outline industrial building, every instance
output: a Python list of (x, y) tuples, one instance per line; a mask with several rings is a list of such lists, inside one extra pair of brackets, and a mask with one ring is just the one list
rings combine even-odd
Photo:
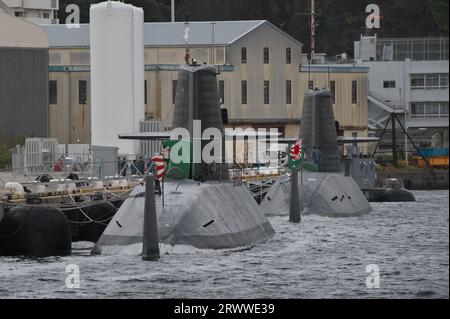
[(48, 42), (46, 33), (41, 27), (6, 13), (0, 12), (0, 134), (7, 140), (17, 137), (28, 137), (33, 136), (48, 137), (48, 126)]
[[(221, 104), (230, 125), (252, 125), (268, 127), (275, 126), (288, 135), (297, 135), (300, 116), (300, 92), (296, 88), (300, 87), (299, 71), (302, 44), (265, 20), (257, 21), (189, 22), (189, 44), (191, 58), (199, 62), (217, 65)], [(44, 26), (48, 33), (50, 45), (50, 119), (51, 135), (66, 143), (90, 143), (90, 78), (89, 25), (81, 25), (79, 29), (69, 29), (61, 25)], [(165, 130), (171, 127), (178, 66), (184, 62), (186, 44), (184, 38), (185, 23), (144, 23), (145, 95), (145, 120), (160, 120)], [(60, 123), (73, 123), (64, 126)]]
[[(330, 81), (336, 81), (336, 117), (345, 130), (345, 135), (367, 136), (367, 68), (359, 68), (349, 65), (338, 65), (330, 69), (321, 66), (308, 70), (301, 66), (302, 44), (266, 20), (250, 21), (190, 22), (188, 46), (184, 39), (185, 23), (144, 23), (145, 99), (145, 120), (160, 120), (164, 129), (170, 129), (172, 118), (178, 67), (184, 63), (185, 48), (189, 47), (191, 57), (201, 64), (206, 63), (216, 65), (221, 108), (228, 127), (274, 127), (289, 137), (298, 135), (304, 93), (308, 86), (308, 74), (313, 74), (320, 87), (331, 76)], [(69, 29), (61, 25), (44, 26), (49, 36), (50, 82), (50, 133), (62, 143), (91, 143), (90, 112), (91, 106), (90, 75), (89, 24), (82, 24), (79, 29)], [(357, 103), (352, 103), (352, 84), (357, 91)]]
[(59, 0), (0, 0), (0, 11), (7, 12), (18, 18), (22, 18), (30, 22), (37, 24), (58, 24), (59, 22), (58, 16), (59, 4)]
[(326, 63), (320, 64), (302, 65), (300, 74), (301, 82), (300, 92), (301, 100), (300, 104), (303, 105), (303, 99), (304, 93), (307, 88), (325, 88), (330, 90), (332, 97), (332, 102), (334, 115), (338, 122), (343, 135), (349, 137), (366, 137), (368, 133), (367, 81), (369, 68), (347, 63), (341, 64), (331, 64)]
[[(448, 148), (449, 106), (449, 46), (448, 37), (426, 38), (395, 38), (389, 39), (372, 36), (361, 36), (360, 40), (355, 42), (355, 59), (358, 66), (369, 68), (369, 86), (368, 90), (369, 128), (378, 134), (384, 127), (391, 114), (395, 113), (405, 126), (419, 147), (433, 147)], [(411, 150), (412, 146), (405, 143), (404, 148)]]

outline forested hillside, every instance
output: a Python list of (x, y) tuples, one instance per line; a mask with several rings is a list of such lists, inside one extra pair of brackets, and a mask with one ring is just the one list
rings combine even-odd
[[(318, 13), (317, 51), (325, 52), (331, 55), (346, 52), (351, 53), (353, 46), (353, 41), (366, 32), (365, 25), (365, 8), (367, 4), (374, 3), (380, 5), (382, 18), (380, 30), (376, 34), (385, 37), (412, 37), (448, 35), (448, 0), (315, 0)], [(190, 20), (225, 20), (266, 19), (301, 41), (305, 46), (305, 50), (309, 50), (309, 16), (302, 14), (309, 12), (310, 0), (176, 0), (176, 17), (178, 21), (184, 20), (184, 12), (189, 12)], [(170, 0), (126, 0), (125, 2), (145, 8), (145, 22), (170, 20)], [(101, 2), (98, 0), (60, 0), (60, 15), (61, 23), (65, 22), (65, 8), (67, 4), (74, 3), (80, 5), (82, 22), (89, 22), (89, 7), (91, 3)]]

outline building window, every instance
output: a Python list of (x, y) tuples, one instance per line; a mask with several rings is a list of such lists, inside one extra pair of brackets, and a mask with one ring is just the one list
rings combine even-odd
[(57, 82), (58, 81), (53, 80), (49, 81), (49, 104), (57, 104)]
[(411, 74), (411, 89), (424, 89), (425, 87), (425, 76), (421, 74)]
[(144, 80), (144, 104), (147, 104), (147, 80)]
[(241, 81), (241, 104), (247, 104), (247, 82), (248, 81), (245, 80)]
[(440, 74), (439, 77), (439, 85), (441, 89), (445, 89), (449, 87), (449, 75), (447, 74)]
[(23, 12), (19, 11), (16, 11), (15, 14), (16, 17), (23, 17)]
[(420, 89), (432, 90), (435, 89), (446, 89), (450, 86), (448, 85), (449, 81), (449, 77), (448, 73), (435, 73), (433, 74), (411, 74), (411, 89), (417, 90)]
[(309, 82), (308, 80), (308, 88), (312, 90), (313, 88), (314, 90), (314, 81), (310, 80)]
[(269, 49), (268, 47), (264, 47), (263, 53), (264, 59), (264, 64), (269, 64)]
[(292, 104), (292, 93), (291, 80), (287, 80), (286, 83), (286, 104)]
[(270, 100), (269, 91), (269, 81), (264, 81), (264, 104), (269, 104)]
[(286, 48), (286, 64), (291, 64), (291, 48)]
[(356, 104), (357, 102), (357, 81), (352, 81), (352, 104)]
[(421, 117), (423, 118), (428, 117), (449, 117), (449, 106), (448, 102), (416, 102), (411, 104), (411, 117)]
[(242, 47), (241, 50), (241, 63), (243, 64), (247, 63), (247, 52), (246, 47)]
[(358, 137), (358, 132), (352, 132), (352, 137), (355, 137), (353, 138)]
[(442, 102), (444, 103), (440, 103), (440, 116), (447, 117), (449, 116), (449, 103), (447, 102)]
[(79, 104), (83, 104), (81, 105), (87, 104), (87, 81), (85, 80), (80, 80), (79, 83)]
[(45, 19), (49, 19), (49, 13), (45, 12), (44, 14), (43, 12), (43, 18)]
[(330, 81), (330, 91), (332, 104), (335, 104), (336, 86), (336, 85), (335, 81)]
[(414, 117), (424, 117), (425, 113), (424, 112), (424, 103), (412, 103), (411, 106), (411, 116)]
[(224, 95), (225, 87), (224, 82), (223, 80), (219, 80), (219, 98), (220, 104), (224, 104)]
[(172, 104), (175, 104), (176, 93), (177, 87), (177, 80), (173, 80), (172, 83)]
[(396, 81), (383, 81), (383, 88), (395, 88), (396, 86)]

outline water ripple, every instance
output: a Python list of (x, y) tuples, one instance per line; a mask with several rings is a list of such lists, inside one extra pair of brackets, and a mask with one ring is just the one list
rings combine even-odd
[[(334, 219), (311, 215), (304, 216), (300, 225), (292, 225), (283, 217), (270, 218), (276, 232), (273, 238), (250, 249), (226, 250), (219, 251), (182, 248), (163, 255), (159, 262), (143, 262), (139, 256), (88, 256), (92, 243), (74, 243), (74, 254), (69, 257), (35, 259), (0, 257), (0, 297), (13, 298), (251, 298), (449, 298), (449, 230), (448, 191), (425, 192), (414, 192), (418, 201), (414, 203), (373, 203), (373, 213), (362, 217)], [(367, 289), (365, 282), (367, 275), (365, 271), (368, 264), (377, 264), (380, 269), (380, 289)], [(77, 264), (80, 268), (80, 289), (65, 288), (67, 264)]]

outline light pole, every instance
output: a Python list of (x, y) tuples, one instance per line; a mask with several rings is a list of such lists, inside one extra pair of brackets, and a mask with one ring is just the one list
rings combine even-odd
[(210, 24), (211, 24), (212, 41), (212, 48), (213, 52), (212, 53), (212, 64), (214, 67), (215, 61), (215, 52), (216, 54), (215, 45), (215, 22), (211, 22)]
[(175, 22), (175, 0), (171, 0), (171, 22)]

